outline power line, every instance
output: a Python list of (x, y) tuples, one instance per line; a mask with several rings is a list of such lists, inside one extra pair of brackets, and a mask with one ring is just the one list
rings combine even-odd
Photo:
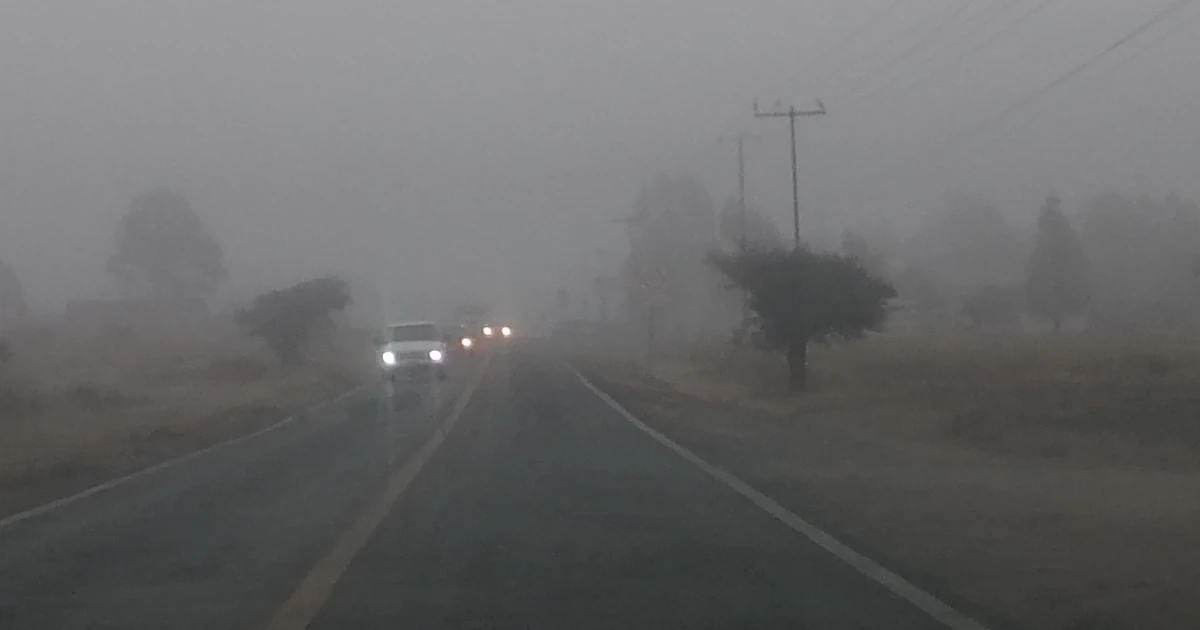
[[(925, 60), (925, 64), (919, 64), (913, 69), (922, 70), (922, 66), (946, 58), (950, 59), (952, 66), (974, 47), (969, 47), (966, 51), (960, 52), (956, 55), (952, 53), (953, 49), (963, 42), (969, 41), (975, 36), (986, 29), (1007, 12), (1018, 5), (1006, 0), (999, 0), (992, 3), (989, 8), (998, 10), (985, 10), (975, 15), (977, 18), (983, 16), (982, 20), (977, 21), (964, 30), (959, 32), (957, 37), (948, 40), (947, 45), (943, 47), (932, 56)], [(884, 92), (902, 82), (907, 77), (899, 73), (886, 82), (872, 89), (854, 96), (844, 104), (850, 106), (873, 97)], [(913, 74), (909, 73), (908, 78), (912, 78)], [(918, 79), (918, 83), (923, 79)]]
[(850, 61), (829, 69), (817, 79), (816, 83), (821, 84), (851, 69), (859, 63), (870, 59), (894, 44), (904, 40), (909, 35), (920, 30), (924, 25), (924, 21), (919, 21), (905, 28), (895, 35), (872, 48), (868, 53), (854, 58)]
[(1178, 0), (1176, 2), (1127, 33), (1112, 44), (1054, 79), (1011, 103), (994, 115), (985, 118), (967, 130), (951, 136), (938, 143), (922, 154), (923, 157), (935, 153), (945, 147), (964, 138), (968, 138), (993, 125), (1002, 122), (1014, 113), (1047, 94), (1057, 89), (1090, 68), (1096, 63), (1180, 10), (1197, 0)]
[(949, 63), (938, 67), (894, 94), (892, 98), (900, 98), (909, 94), (918, 88), (943, 75), (948, 71), (960, 65), (965, 58), (972, 54), (983, 50), (1003, 36), (1019, 28), (1042, 11), (1058, 0), (1043, 0), (1038, 4), (1032, 7), (1012, 22), (987, 36), (959, 54), (956, 58), (952, 58)]
[[(1121, 59), (1116, 63), (1097, 73), (1091, 75), (1090, 79), (1093, 83), (1113, 74), (1144, 54), (1156, 48), (1167, 41), (1173, 36), (1200, 21), (1200, 12), (1176, 23), (1147, 44), (1133, 53)], [(1039, 112), (1035, 110), (1014, 124), (1008, 126), (1009, 131), (1017, 131), (1025, 129), (1039, 117)], [(1065, 129), (1065, 126), (1060, 126), (1059, 129)]]
[(1196, 14), (1187, 19), (1179, 22), (1142, 48), (1121, 60), (1112, 66), (1094, 76), (1095, 79), (1106, 77), (1114, 73), (1139, 57), (1143, 54), (1156, 48), (1176, 34), (1193, 25), (1200, 20), (1200, 14)]
[[(1176, 2), (1135, 27), (1110, 45), (1038, 88), (1011, 102), (999, 112), (980, 121), (969, 129), (945, 138), (920, 153), (906, 157), (902, 162), (894, 163), (893, 166), (901, 166), (909, 164), (929, 164), (928, 159), (949, 146), (963, 139), (968, 138), (1006, 119), (1013, 114), (1047, 94), (1059, 88), (1092, 67), (1101, 60), (1184, 8), (1195, 3), (1197, 0), (1177, 0)], [(895, 176), (895, 168), (886, 168), (874, 174), (874, 180)]]
[(885, 75), (889, 71), (931, 43), (964, 12), (979, 0), (966, 0), (917, 40), (899, 52), (881, 67), (872, 72), (860, 75), (841, 91), (844, 94), (851, 94), (865, 84), (876, 77)]
[(893, 0), (886, 8), (870, 17), (857, 28), (834, 44), (824, 50), (824, 52), (817, 56), (817, 60), (821, 66), (831, 58), (834, 53), (859, 37), (877, 24), (881, 22), (885, 19), (897, 8), (901, 5), (902, 0)]

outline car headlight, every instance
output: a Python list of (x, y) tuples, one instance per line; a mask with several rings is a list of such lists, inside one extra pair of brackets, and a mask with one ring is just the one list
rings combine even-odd
[(391, 366), (396, 364), (396, 356), (394, 352), (388, 351), (384, 351), (380, 357), (382, 362), (386, 365)]
[(484, 336), (488, 336), (488, 337), (492, 336), (494, 332), (491, 326), (486, 326), (482, 328), (482, 332)]
[(443, 358), (443, 353), (439, 350), (431, 350), (428, 354), (429, 359), (435, 362), (441, 362)]
[(511, 328), (507, 326), (502, 326), (501, 331), (502, 336), (507, 337), (511, 336), (512, 332)]
[(460, 342), (462, 347), (469, 348), (473, 346), (474, 340), (469, 337), (463, 337)]

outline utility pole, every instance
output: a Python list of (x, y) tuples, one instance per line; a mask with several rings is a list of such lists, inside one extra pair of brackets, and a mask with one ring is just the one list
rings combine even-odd
[(794, 106), (790, 106), (786, 111), (761, 112), (758, 107), (758, 101), (754, 100), (754, 114), (755, 118), (776, 117), (788, 117), (790, 133), (793, 203), (794, 247), (799, 250), (800, 244), (799, 213), (797, 168), (797, 156), (795, 125), (797, 116), (809, 116), (826, 115), (826, 110), (823, 104), (818, 98), (817, 102), (818, 108), (814, 110), (797, 110)]
[(737, 201), (739, 213), (739, 235), (738, 244), (740, 249), (745, 249), (747, 245), (746, 195), (745, 172), (744, 144), (746, 140), (760, 140), (761, 136), (744, 132), (740, 132), (729, 137), (736, 141), (738, 178), (738, 190)]
[(746, 216), (745, 193), (745, 174), (744, 151), (744, 136), (740, 133), (737, 138), (738, 191), (739, 224), (739, 246), (743, 251), (746, 247)]
[[(747, 232), (747, 216), (744, 145), (746, 140), (761, 140), (761, 135), (740, 132), (730, 137), (736, 141), (737, 157), (737, 175), (738, 183), (737, 202), (739, 217), (738, 247), (740, 252), (744, 252), (748, 249)], [(746, 301), (742, 299), (740, 332), (737, 337), (739, 343), (744, 339), (745, 331), (749, 329), (750, 311)]]

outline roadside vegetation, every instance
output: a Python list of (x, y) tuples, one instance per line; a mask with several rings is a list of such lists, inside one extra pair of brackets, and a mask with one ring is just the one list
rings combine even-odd
[(809, 391), (800, 396), (786, 390), (783, 368), (771, 353), (726, 344), (693, 349), (687, 356), (653, 362), (648, 369), (661, 383), (708, 400), (743, 404), (777, 417), (869, 431), (882, 436), (968, 450), (982, 454), (1107, 468), (1200, 469), (1200, 343), (1148, 338), (1117, 340), (1089, 336), (1059, 337), (1043, 335), (1014, 338), (999, 337), (879, 338), (853, 343), (813, 347)]
[(813, 348), (808, 391), (799, 394), (786, 387), (786, 368), (775, 354), (723, 343), (649, 360), (587, 358), (592, 374), (636, 414), (681, 443), (879, 559), (944, 593), (952, 593), (1036, 629), (1192, 628), (1198, 611), (1188, 585), (1200, 582), (1200, 534), (1193, 525), (1200, 516), (1200, 428), (1200, 344), (1153, 338), (1116, 340), (1045, 335), (1016, 338), (969, 336), (878, 338)]
[(289, 287), (264, 293), (233, 315), (212, 313), (209, 304), (227, 276), (222, 249), (184, 198), (163, 188), (136, 197), (117, 228), (107, 268), (122, 294), (119, 298), (73, 301), (62, 316), (32, 316), (26, 304), (24, 290), (12, 269), (0, 263), (0, 462), (0, 507), (49, 499), (65, 490), (98, 482), (278, 421), (296, 410), (364, 382), (373, 371), (369, 334), (336, 322), (334, 316), (352, 302), (347, 283), (334, 276), (303, 281)]
[(351, 349), (367, 347), (366, 335), (345, 331), (330, 334), (303, 364), (282, 364), (257, 343), (228, 326), (177, 334), (139, 334), (128, 331), (73, 331), (53, 328), (28, 331), (12, 344), (13, 357), (0, 368), (0, 478), (0, 490), (24, 483), (62, 481), (78, 476), (102, 480), (106, 474), (131, 471), (167, 457), (264, 426), (313, 401), (348, 389), (370, 373)]
[[(1189, 585), (1200, 582), (1200, 536), (1193, 527), (1200, 513), (1200, 381), (1200, 205), (1174, 195), (1133, 197), (1109, 192), (1070, 203), (1052, 194), (1020, 223), (994, 205), (964, 196), (951, 197), (904, 236), (883, 222), (867, 223), (842, 232), (840, 240), (816, 233), (795, 253), (753, 207), (743, 223), (728, 203), (716, 234), (681, 248), (671, 222), (690, 197), (659, 180), (658, 206), (640, 197), (627, 269), (656, 265), (696, 286), (715, 269), (727, 292), (652, 290), (630, 281), (631, 329), (652, 328), (653, 337), (616, 333), (562, 341), (591, 372), (638, 415), (698, 453), (909, 575), (1038, 629), (1192, 628), (1200, 614)], [(708, 313), (726, 323), (680, 329), (673, 314)], [(807, 342), (803, 360), (783, 361), (794, 340)], [(824, 269), (799, 261), (829, 261)]]
[(709, 261), (745, 293), (746, 305), (756, 316), (749, 322), (753, 329), (751, 339), (756, 347), (775, 350), (786, 354), (788, 369), (788, 383), (793, 390), (802, 391), (806, 386), (808, 349), (811, 343), (858, 339), (868, 331), (879, 329), (887, 317), (887, 301), (896, 295), (888, 281), (873, 276), (849, 256), (835, 253), (815, 253), (803, 247), (791, 251), (744, 249), (732, 254), (713, 252)]
[(278, 360), (288, 363), (295, 363), (302, 359), (306, 345), (310, 343), (314, 335), (330, 330), (333, 325), (332, 314), (345, 309), (352, 300), (346, 281), (336, 277), (324, 277), (298, 283), (287, 288), (275, 290), (260, 295), (248, 306), (239, 311), (235, 318), (238, 324), (248, 335), (262, 339)]

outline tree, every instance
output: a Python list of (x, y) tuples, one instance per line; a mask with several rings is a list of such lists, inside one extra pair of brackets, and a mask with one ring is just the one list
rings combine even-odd
[(748, 203), (743, 213), (735, 199), (729, 199), (718, 216), (720, 234), (731, 243), (740, 246), (744, 245), (749, 248), (764, 249), (780, 249), (786, 246), (785, 241), (776, 224)]
[(807, 348), (810, 342), (861, 337), (866, 331), (878, 329), (886, 320), (889, 300), (895, 296), (895, 290), (887, 281), (873, 276), (848, 256), (832, 253), (817, 253), (804, 248), (793, 250), (747, 250), (731, 254), (719, 252), (710, 255), (710, 262), (736, 286), (745, 291), (748, 305), (755, 314), (755, 328), (760, 340), (766, 347), (786, 353), (789, 370), (789, 383), (794, 390), (803, 390), (806, 383)]
[(1022, 291), (1020, 286), (989, 284), (983, 286), (966, 296), (961, 307), (961, 314), (966, 317), (974, 328), (978, 329), (988, 325), (1000, 328), (1011, 328), (1019, 325), (1022, 306)]
[[(632, 214), (625, 219), (630, 240), (629, 255), (622, 267), (630, 290), (628, 304), (634, 314), (650, 328), (658, 323), (663, 336), (681, 340), (703, 332), (724, 329), (734, 319), (737, 303), (723, 288), (715, 272), (704, 264), (706, 253), (718, 243), (719, 219), (711, 197), (699, 180), (689, 175), (663, 176), (656, 178), (640, 190), (634, 201)], [(648, 278), (654, 278), (655, 290), (647, 290)]]
[(850, 230), (844, 230), (842, 237), (842, 253), (859, 264), (862, 268), (876, 277), (883, 278), (887, 276), (887, 264), (883, 257), (874, 250), (866, 238), (857, 232)]
[(0, 261), (0, 325), (9, 324), (27, 319), (29, 313), (22, 285), (14, 270), (5, 261)]
[(925, 269), (917, 265), (907, 265), (894, 274), (893, 284), (897, 291), (898, 297), (914, 309), (923, 329), (929, 331), (947, 322), (950, 316), (949, 300), (942, 290), (931, 278), (931, 274)]
[(1109, 192), (1087, 200), (1082, 206), (1079, 213), (1080, 237), (1087, 253), (1091, 273), (1091, 289), (1096, 296), (1145, 304), (1158, 304), (1193, 294), (1192, 263), (1196, 252), (1200, 250), (1200, 206), (1172, 194), (1161, 201), (1148, 197), (1133, 198)]
[(932, 275), (931, 281), (954, 292), (990, 284), (1009, 284), (1021, 278), (1023, 270), (1021, 263), (1026, 257), (1026, 248), (1021, 233), (1007, 221), (1003, 212), (996, 206), (960, 195), (951, 198), (947, 203), (925, 217), (919, 224), (914, 235), (905, 246), (905, 263), (925, 269)]
[(345, 309), (352, 301), (347, 283), (339, 278), (331, 276), (305, 281), (284, 289), (274, 290), (256, 297), (252, 304), (237, 314), (236, 321), (249, 335), (263, 339), (276, 357), (285, 362), (294, 362), (299, 358), (304, 344), (319, 327), (331, 324), (330, 314)]
[(1029, 259), (1026, 282), (1026, 304), (1031, 314), (1045, 318), (1051, 322), (1056, 330), (1060, 329), (1064, 317), (1081, 313), (1088, 300), (1087, 264), (1082, 244), (1061, 207), (1061, 200), (1052, 194), (1046, 201), (1040, 212), (1037, 224), (1037, 241)]
[(118, 280), (127, 294), (162, 299), (209, 298), (227, 276), (222, 249), (184, 198), (164, 188), (159, 188), (136, 197), (118, 226), (115, 249), (108, 261), (107, 268)]

